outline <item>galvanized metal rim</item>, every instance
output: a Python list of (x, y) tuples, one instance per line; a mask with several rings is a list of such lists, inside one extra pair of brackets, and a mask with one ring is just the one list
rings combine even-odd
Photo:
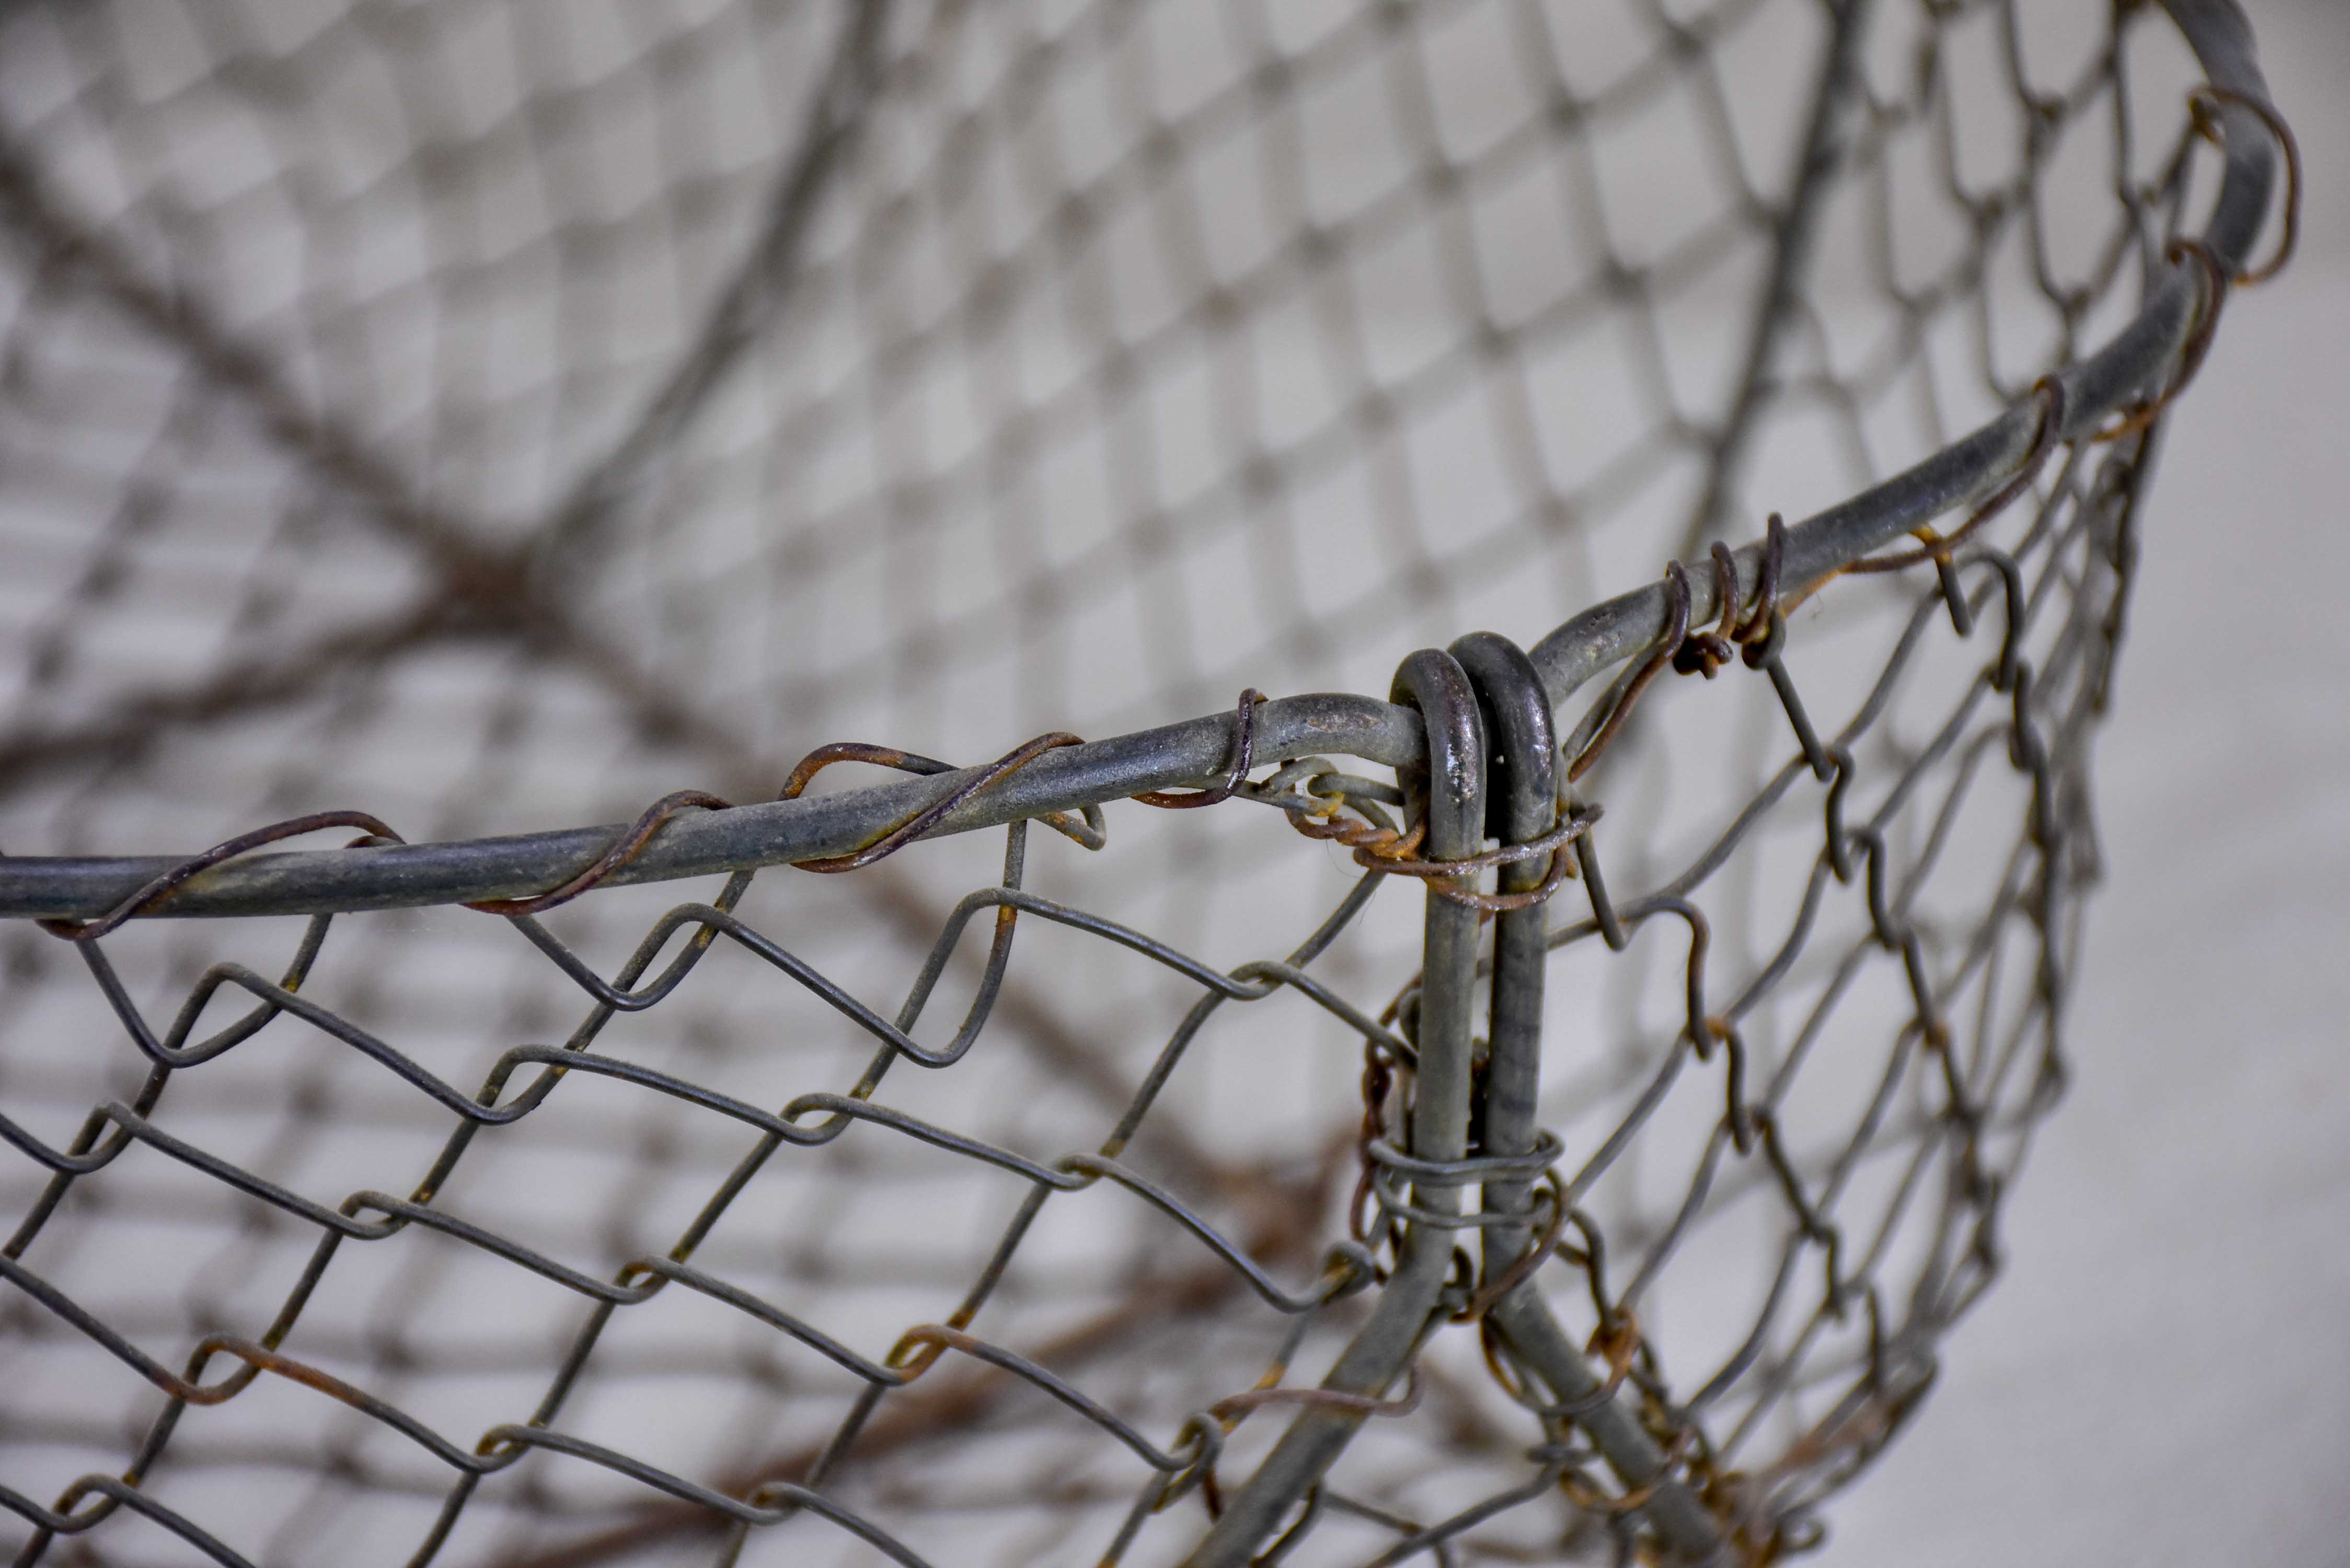
[[(152, 918), (296, 916), (523, 898), (569, 880), (598, 859), (627, 825), (607, 824), (463, 841), (258, 854), (227, 862), (188, 880)], [(608, 887), (687, 878), (847, 854), (956, 790), (976, 768), (827, 794), (677, 815), (606, 880)], [(2033, 452), (2041, 403), (2026, 397), (1976, 431), (1898, 475), (1787, 528), (1783, 568), (1790, 581), (1815, 579), (1990, 493), (2015, 474)], [(1214, 784), (1227, 771), (1237, 720), (1225, 712), (1047, 753), (942, 818), (931, 836), (966, 832), (1159, 790)], [(2276, 175), (2277, 151), (2261, 116), (2239, 99), (2268, 100), (2248, 21), (2234, 0), (2161, 0), (2215, 88), (2223, 89), (2224, 171), (2201, 242), (2230, 275), (2243, 268), (2263, 226)], [(2137, 317), (2096, 353), (2060, 371), (2066, 439), (2091, 431), (2160, 378), (2196, 327), (2202, 284), (2193, 260), (2169, 261)], [(1267, 701), (1255, 714), (1255, 753), (1263, 759), (1339, 753), (1393, 767), (1415, 763), (1425, 751), (1419, 718), (1410, 710), (1363, 695), (1316, 693)], [(0, 857), (0, 919), (94, 919), (187, 857)], [(1591, 607), (1547, 634), (1529, 649), (1555, 706), (1663, 634), (1669, 608), (1664, 585), (1654, 583)], [(1691, 572), (1693, 621), (1720, 613), (1711, 568)], [(1761, 542), (1736, 552), (1742, 594), (1757, 580)]]

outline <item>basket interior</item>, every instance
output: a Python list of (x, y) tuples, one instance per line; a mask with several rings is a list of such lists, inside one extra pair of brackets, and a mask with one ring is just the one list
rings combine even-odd
[[(1529, 641), (1602, 596), (1842, 499), (1939, 450), (2123, 326), (2210, 173), (2187, 132), (2192, 57), (2146, 7), (1799, 0), (1357, 5), (244, 4), (17, 5), (0, 17), (0, 845), (46, 855), (194, 847), (301, 811), (363, 807), (420, 842), (618, 819), (682, 785), (758, 799), (816, 743), (854, 738), (970, 763), (1048, 729), (1101, 736), (1231, 707), (1241, 688), (1385, 691), (1399, 658), (1482, 628)], [(254, 1562), (709, 1561), (714, 1515), (608, 1463), (546, 1450), (460, 1487), (483, 1433), (527, 1420), (729, 1495), (806, 1470), (874, 1385), (775, 1314), (876, 1366), (910, 1325), (950, 1319), (1052, 1371), (1164, 1454), (1191, 1416), (1266, 1375), (1317, 1378), (1362, 1303), (1285, 1314), (1162, 1210), (1111, 1181), (1035, 1202), (1033, 1176), (875, 1124), (746, 1167), (757, 1125), (616, 1075), (573, 1072), (528, 1116), (452, 1141), (456, 1112), (510, 1049), (595, 1034), (595, 1052), (766, 1112), (857, 1084), (876, 1036), (768, 956), (723, 940), (658, 1005), (608, 1016), (524, 931), (451, 908), (337, 916), (289, 1013), (161, 1076), (124, 1021), (221, 1030), (300, 960), (302, 919), (132, 923), (91, 958), (26, 923), (5, 933), (0, 1219), (52, 1300), (0, 1286), (0, 1486), (38, 1503), (138, 1462), (142, 1493)], [(1987, 1218), (2061, 1075), (2054, 1023), (2093, 853), (2085, 748), (2120, 597), (2115, 469), (2091, 448), (2064, 452), (1999, 527), (2025, 614), (2011, 627), (1996, 572), (1963, 575), (1974, 630), (1919, 576), (1838, 581), (1794, 613), (1786, 657), (1821, 733), (1852, 752), (1848, 797), (1953, 1033), (1928, 1043), (1866, 884), (1823, 857), (1824, 800), (1768, 680), (1671, 681), (1584, 782), (1618, 900), (1687, 891), (1709, 919), (1708, 995), (1731, 1015), (1785, 1158), (1727, 1147), (1721, 1065), (1684, 1060), (1685, 933), (1660, 917), (1610, 953), (1571, 884), (1555, 910), (1544, 1111), (1661, 1392), (1799, 1545), (1821, 1498), (1876, 1448), (1838, 1413), (1923, 1386), (1934, 1340), (1996, 1264)], [(1210, 1016), (1118, 1156), (1295, 1293), (1347, 1232), (1362, 1032), (1286, 988)], [(1096, 1420), (957, 1354), (881, 1403), (827, 1492), (938, 1563), (1096, 1562), (1156, 1471)], [(1159, 957), (1030, 912), (972, 1051), (949, 1069), (891, 1066), (879, 1104), (1034, 1162), (1100, 1147), (1204, 992)], [(1102, 852), (1027, 832), (1022, 886), (1222, 970), (1295, 952), (1357, 883), (1356, 861), (1240, 799), (1198, 813), (1113, 805)], [(1417, 1411), (1367, 1423), (1289, 1562), (1365, 1562), (1539, 1475), (1539, 1430), (1487, 1371), (1473, 1328), (1430, 1344)], [(736, 913), (844, 993), (894, 1017), (962, 897), (1005, 879), (1003, 834), (934, 841), (849, 877), (763, 873)], [(1312, 961), (1330, 993), (1376, 1019), (1418, 969), (1419, 897), (1387, 886)], [(372, 1412), (276, 1375), (176, 1417), (135, 1357), (180, 1373), (210, 1336), (256, 1341), (277, 1323), (285, 1352), (383, 1404)], [(1550, 1484), (1451, 1541), (1456, 1563), (1616, 1551), (1615, 1514)], [(608, 977), (694, 885), (599, 890), (544, 927)], [(182, 1561), (204, 1550), (134, 1505), (50, 1546), (51, 1561)], [(871, 1542), (811, 1514), (742, 1539), (743, 1562), (879, 1561)], [(28, 1149), (66, 1150), (109, 1102), (160, 1134), (62, 1183)], [(604, 1312), (594, 1295), (692, 1235), (692, 1266), (770, 1311), (678, 1284)], [(940, 1049), (980, 986), (983, 909), (910, 1033)], [(1127, 1561), (1175, 1562), (1206, 1518), (1196, 1494), (1148, 1519)], [(1985, 670), (2021, 658), (2039, 778)], [(1235, 1426), (1219, 1469), (1243, 1475), (1282, 1422), (1271, 1407)], [(1548, 1289), (1578, 1334), (1602, 1327), (1583, 1272), (1555, 1268)], [(321, 1249), (338, 1210), (404, 1225)], [(1834, 1207), (1831, 1254), (1789, 1191)], [(1945, 1064), (1979, 1113), (1953, 1137)]]

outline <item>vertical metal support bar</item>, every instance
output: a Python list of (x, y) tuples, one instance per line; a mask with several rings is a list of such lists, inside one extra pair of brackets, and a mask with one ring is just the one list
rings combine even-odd
[[(1706, 1563), (1725, 1556), (1720, 1532), (1709, 1511), (1686, 1484), (1669, 1477), (1666, 1457), (1630, 1407), (1606, 1396), (1604, 1384), (1558, 1324), (1530, 1278), (1492, 1304), (1489, 1314), (1513, 1355), (1543, 1379), (1627, 1488), (1648, 1490), (1642, 1511), (1679, 1560)], [(1538, 672), (1524, 651), (1499, 636), (1480, 632), (1456, 641), (1451, 648), (1474, 684), (1493, 748), (1492, 826), (1504, 843), (1526, 843), (1550, 831), (1556, 820), (1556, 740), (1551, 709)], [(1482, 1154), (1497, 1158), (1528, 1154), (1536, 1147), (1547, 905), (1539, 902), (1496, 916), (1490, 1054), (1484, 1088)], [(1512, 1225), (1486, 1229), (1482, 1279), (1488, 1286), (1503, 1278), (1533, 1240), (1528, 1226)], [(1486, 1183), (1483, 1204), (1489, 1212), (1527, 1213), (1532, 1183), (1521, 1178)], [(1515, 892), (1539, 886), (1548, 869), (1543, 861), (1530, 859), (1503, 866), (1500, 890)]]
[[(1449, 649), (1464, 669), (1476, 692), (1492, 753), (1488, 827), (1503, 845), (1528, 844), (1555, 826), (1557, 742), (1552, 711), (1539, 674), (1520, 647), (1495, 634), (1480, 631), (1455, 641)], [(1482, 1100), (1482, 1155), (1504, 1158), (1528, 1155), (1536, 1147), (1544, 983), (1546, 962), (1547, 901), (1538, 900), (1524, 908), (1495, 916), (1489, 1054)], [(1527, 1225), (1488, 1226), (1483, 1232), (1482, 1280), (1489, 1285), (1507, 1272), (1533, 1241)], [(1488, 1213), (1527, 1214), (1533, 1183), (1526, 1176), (1486, 1182), (1482, 1202)], [(1529, 892), (1542, 885), (1549, 868), (1546, 858), (1506, 862), (1499, 870), (1499, 892)]]
[[(1432, 884), (1427, 897), (1416, 1074), (1409, 1130), (1410, 1156), (1419, 1160), (1458, 1161), (1468, 1153), (1472, 1085), (1471, 1053), (1480, 919), (1476, 909), (1443, 898)], [(1426, 768), (1405, 770), (1404, 784), (1424, 815), (1424, 857), (1449, 861), (1476, 855), (1484, 835), (1486, 748), (1474, 691), (1460, 663), (1451, 654), (1428, 649), (1409, 655), (1398, 671), (1391, 700), (1418, 708), (1427, 726)], [(1437, 1315), (1451, 1267), (1456, 1229), (1440, 1217), (1460, 1212), (1460, 1188), (1438, 1182), (1418, 1182), (1412, 1189), (1411, 1205), (1436, 1218), (1409, 1220), (1405, 1227), (1398, 1263), (1367, 1321), (1320, 1386), (1326, 1391), (1377, 1397), (1403, 1372)], [(1365, 1417), (1361, 1410), (1318, 1405), (1305, 1407), (1186, 1562), (1189, 1568), (1234, 1568), (1245, 1563), (1337, 1458)]]
[(1675, 1562), (1720, 1568), (1734, 1560), (1711, 1513), (1687, 1483), (1670, 1476), (1666, 1454), (1642, 1424), (1629, 1399), (1607, 1397), (1605, 1385), (1530, 1281), (1517, 1286), (1488, 1311), (1517, 1361), (1539, 1376), (1627, 1488), (1646, 1492), (1639, 1510), (1662, 1539)]

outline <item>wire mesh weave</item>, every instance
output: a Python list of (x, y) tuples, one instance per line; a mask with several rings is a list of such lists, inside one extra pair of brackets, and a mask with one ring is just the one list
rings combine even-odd
[[(0, 1016), (0, 1534), (31, 1561), (1513, 1562), (1599, 1557), (1762, 1563), (1820, 1541), (1824, 1504), (1918, 1407), (1942, 1337), (1999, 1270), (1998, 1210), (2064, 1078), (2061, 1018), (2095, 854), (2089, 781), (2155, 437), (2248, 262), (2281, 136), (2233, 8), (1785, 0), (1390, 5), (338, 5), (252, 0), (234, 7), (16, 5), (0, 16), (0, 525), (16, 681), (0, 736), (0, 843), (9, 999)], [(1516, 649), (1466, 627), (1541, 628), (1676, 554), (1699, 562)], [(1232, 697), (1326, 681), (1388, 692), (1396, 699)], [(155, 842), (223, 844), (197, 859), (96, 857)], [(363, 848), (255, 855), (330, 829)]]

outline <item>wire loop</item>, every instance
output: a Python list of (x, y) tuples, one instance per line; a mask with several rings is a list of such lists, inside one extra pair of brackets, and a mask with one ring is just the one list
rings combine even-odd
[(2282, 228), (2275, 253), (2262, 265), (2238, 272), (2231, 281), (2241, 286), (2255, 286), (2271, 280), (2288, 265), (2297, 247), (2303, 182), (2300, 151), (2294, 132), (2280, 110), (2268, 99), (2230, 88), (2206, 83), (2192, 89), (2188, 98), (2199, 130), (2216, 141), (2224, 141), (2223, 121), (2211, 110), (2218, 105), (2231, 104), (2246, 109), (2260, 119), (2282, 152), (2286, 163), (2287, 184), (2283, 205)]

